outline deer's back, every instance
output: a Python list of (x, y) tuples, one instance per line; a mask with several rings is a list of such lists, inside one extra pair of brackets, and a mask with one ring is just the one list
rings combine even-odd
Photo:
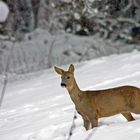
[(119, 87), (110, 89), (94, 91), (85, 91), (85, 96), (83, 100), (87, 105), (88, 106), (92, 108), (99, 113), (98, 115), (102, 117), (113, 115), (117, 114), (124, 111), (124, 112), (126, 111), (135, 112), (133, 113), (137, 112), (140, 107), (140, 89), (136, 87), (130, 86), (122, 86), (124, 87)]

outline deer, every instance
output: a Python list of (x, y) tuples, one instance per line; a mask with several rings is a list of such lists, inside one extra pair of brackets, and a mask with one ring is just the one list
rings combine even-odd
[(132, 115), (131, 113), (140, 114), (140, 89), (136, 87), (132, 86), (127, 86), (129, 85), (124, 86), (107, 89), (99, 90), (86, 90), (84, 91), (80, 89), (75, 79), (74, 75), (74, 71), (75, 69), (73, 64), (70, 64), (69, 69), (66, 71), (60, 68), (55, 66), (54, 69), (55, 70), (57, 74), (61, 75), (61, 86), (67, 89), (71, 99), (75, 105), (75, 108), (77, 111), (81, 116), (83, 120), (85, 129), (88, 130), (91, 128), (98, 127), (98, 120), (99, 118), (112, 116), (120, 113), (125, 117), (127, 121), (131, 121), (135, 120)]

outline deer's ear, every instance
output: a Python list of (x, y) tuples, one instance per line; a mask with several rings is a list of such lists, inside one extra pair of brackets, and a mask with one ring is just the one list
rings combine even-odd
[(72, 73), (74, 73), (74, 65), (72, 64), (70, 64), (69, 69), (68, 71)]
[(64, 70), (55, 66), (54, 69), (58, 74), (63, 75), (64, 71)]

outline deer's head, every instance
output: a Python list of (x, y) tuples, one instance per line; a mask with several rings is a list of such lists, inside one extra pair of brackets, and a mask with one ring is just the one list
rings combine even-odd
[(67, 88), (68, 89), (72, 89), (74, 85), (74, 66), (72, 63), (69, 67), (68, 71), (66, 71), (62, 69), (55, 66), (54, 68), (56, 72), (60, 75), (61, 75), (61, 86)]

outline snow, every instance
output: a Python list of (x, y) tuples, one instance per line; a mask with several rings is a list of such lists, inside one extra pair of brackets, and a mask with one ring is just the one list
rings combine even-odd
[[(74, 112), (74, 105), (71, 100), (66, 90), (60, 87), (60, 77), (55, 73), (53, 69), (49, 69), (35, 73), (27, 74), (23, 76), (15, 77), (17, 78), (11, 76), (6, 92), (2, 108), (0, 111), (0, 140), (65, 140), (68, 135), (71, 125)], [(134, 52), (121, 55), (113, 55), (108, 57), (104, 57), (80, 63), (75, 64), (75, 76), (78, 83), (81, 89), (101, 89), (108, 88), (125, 85), (131, 85), (135, 86), (140, 87), (140, 52), (134, 51)], [(124, 117), (120, 114), (113, 116), (99, 119), (99, 127), (92, 130), (86, 131), (83, 127), (83, 123), (79, 114), (78, 117), (75, 121), (76, 121), (76, 127), (70, 140), (84, 140), (87, 136), (91, 135), (91, 140), (140, 140), (140, 115), (133, 114), (136, 120), (132, 122), (127, 122)], [(69, 66), (63, 66), (64, 70)]]
[(0, 1), (0, 22), (5, 22), (7, 18), (9, 13), (9, 9), (6, 3), (2, 1)]
[(79, 21), (80, 17), (79, 13), (74, 13), (74, 16), (77, 21), (78, 19)]

